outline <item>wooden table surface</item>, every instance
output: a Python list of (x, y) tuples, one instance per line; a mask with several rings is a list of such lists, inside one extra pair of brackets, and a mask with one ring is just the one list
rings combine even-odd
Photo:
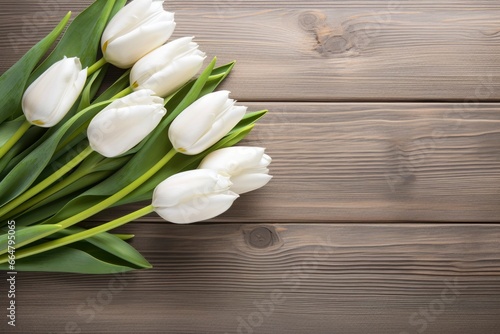
[[(0, 328), (7, 333), (236, 333), (260, 334), (289, 333), (356, 333), (393, 334), (500, 333), (500, 2), (496, 0), (317, 0), (313, 1), (213, 0), (170, 0), (164, 5), (176, 14), (176, 37), (193, 35), (209, 57), (217, 55), (221, 64), (236, 58), (237, 66), (222, 87), (251, 110), (266, 108), (270, 110), (244, 143), (266, 147), (273, 160), (271, 169), (274, 178), (266, 188), (242, 196), (229, 212), (209, 222), (183, 226), (164, 223), (152, 214), (119, 230), (137, 234), (132, 243), (155, 267), (150, 270), (106, 276), (35, 273), (19, 273), (17, 280), (18, 327), (7, 327), (4, 314)], [(76, 14), (93, 2), (89, 0), (0, 0), (0, 72), (4, 72), (70, 9)], [(95, 221), (132, 210), (135, 206), (126, 206), (98, 216)], [(6, 281), (1, 278), (1, 308), (6, 312)]]

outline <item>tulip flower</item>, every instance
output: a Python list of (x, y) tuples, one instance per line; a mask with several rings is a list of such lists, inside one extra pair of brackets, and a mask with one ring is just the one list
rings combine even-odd
[(184, 37), (168, 43), (151, 52), (139, 60), (132, 68), (130, 76), (131, 85), (134, 90), (147, 89), (151, 89), (159, 96), (165, 97), (177, 90), (195, 76), (202, 66), (205, 55), (202, 51), (198, 50), (198, 44), (192, 41), (193, 37)]
[(155, 211), (164, 219), (173, 223), (184, 224), (200, 221), (212, 218), (228, 210), (238, 195), (230, 190), (231, 183), (228, 177), (219, 174), (213, 170), (201, 169), (197, 169), (176, 174), (168, 178), (157, 186), (154, 191), (152, 205)]
[(149, 90), (141, 90), (114, 101), (94, 117), (90, 123), (88, 128), (87, 133), (91, 148), (106, 157), (114, 157), (124, 153), (132, 148), (145, 138), (159, 123), (166, 112), (163, 103), (163, 99), (157, 96), (153, 96), (153, 92)]
[(69, 58), (64, 57), (63, 59), (53, 64), (32, 83), (25, 92), (22, 99), (22, 109), (27, 120), (32, 124), (42, 127), (51, 127), (57, 124), (69, 111), (83, 90), (87, 76), (87, 69), (83, 69), (78, 57)]
[(243, 117), (247, 108), (243, 106), (235, 106), (235, 101), (228, 98), (229, 91), (218, 91), (204, 96), (193, 103), (177, 116), (172, 123), (169, 129), (168, 136), (175, 149), (179, 152), (188, 155), (195, 155), (205, 150), (214, 144), (227, 134)]
[(237, 146), (220, 149), (212, 152), (205, 157), (200, 164), (198, 168), (207, 169), (211, 169), (223, 175), (228, 176), (233, 184), (230, 189), (234, 192), (240, 194), (255, 190), (262, 187), (268, 183), (272, 177), (269, 173), (268, 165), (270, 164), (272, 159), (266, 154), (264, 154), (265, 149), (260, 147), (254, 147)]
[(174, 13), (168, 12), (163, 9), (163, 1), (153, 0), (135, 0), (120, 10), (112, 19), (106, 27), (103, 33), (101, 41), (101, 48), (106, 61), (120, 68), (128, 68), (148, 53), (164, 44), (169, 38), (175, 29)]

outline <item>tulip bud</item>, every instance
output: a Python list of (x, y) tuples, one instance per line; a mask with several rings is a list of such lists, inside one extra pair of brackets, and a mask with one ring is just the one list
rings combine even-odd
[(268, 175), (269, 171), (268, 166), (272, 160), (268, 155), (264, 154), (265, 149), (260, 147), (252, 147), (236, 146), (220, 149), (212, 152), (205, 157), (200, 164), (198, 168), (207, 169), (211, 169), (223, 175), (228, 176), (233, 184), (230, 189), (234, 192), (240, 194), (255, 190), (267, 184), (272, 177)]
[(158, 125), (162, 118), (166, 113), (163, 103), (163, 99), (157, 96), (153, 96), (153, 92), (149, 90), (141, 90), (114, 101), (104, 109), (97, 114), (91, 121), (87, 130), (87, 134), (91, 148), (106, 157), (114, 157), (124, 153), (132, 148), (145, 138)]
[(176, 174), (168, 178), (157, 186), (154, 191), (152, 205), (157, 213), (164, 219), (173, 223), (184, 224), (200, 221), (212, 218), (226, 211), (239, 196), (230, 190), (231, 183), (228, 177), (219, 174), (212, 170), (202, 169), (197, 169)]
[(151, 89), (159, 96), (165, 97), (174, 92), (190, 80), (201, 68), (206, 55), (198, 49), (198, 44), (192, 41), (193, 37), (184, 37), (168, 43), (151, 52), (139, 60), (132, 68), (130, 76), (131, 85), (134, 90), (145, 89)]
[(106, 61), (120, 68), (128, 68), (148, 53), (164, 44), (172, 34), (176, 25), (174, 21), (174, 13), (168, 12), (163, 9), (163, 1), (153, 0), (135, 0), (121, 9), (112, 19), (106, 27), (103, 33), (101, 41), (101, 48)]
[(23, 95), (22, 104), (22, 108), (27, 120), (32, 124), (42, 127), (51, 127), (57, 124), (69, 111), (79, 96), (83, 89), (87, 76), (87, 70), (83, 68), (78, 57), (70, 58), (64, 57), (63, 59), (55, 63), (37, 78), (28, 88)]
[(178, 115), (171, 124), (168, 135), (173, 146), (178, 152), (189, 155), (195, 155), (205, 150), (214, 144), (227, 134), (243, 117), (247, 108), (243, 106), (234, 106), (235, 101), (228, 98), (229, 91), (218, 91), (204, 96), (197, 100)]

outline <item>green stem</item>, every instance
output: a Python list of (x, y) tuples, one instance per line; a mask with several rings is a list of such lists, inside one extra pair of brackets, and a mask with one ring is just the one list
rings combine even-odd
[(0, 149), (0, 159), (12, 148), (30, 127), (32, 125), (26, 120), (25, 120), (12, 136)]
[(102, 58), (95, 63), (89, 67), (88, 66), (87, 73), (87, 77), (88, 77), (94, 73), (108, 62), (103, 58)]
[(114, 100), (125, 96), (128, 95), (133, 92), (133, 91), (132, 87), (129, 86), (112, 97), (111, 100)]
[(177, 152), (172, 148), (166, 155), (145, 173), (128, 185), (113, 195), (91, 207), (75, 215), (57, 223), (57, 225), (61, 225), (63, 229), (73, 225), (103, 210), (122, 199), (145, 182), (169, 162), (174, 157)]
[[(172, 159), (178, 151), (172, 148), (167, 154), (145, 173), (125, 187), (113, 195), (85, 210), (84, 210), (77, 214), (61, 221), (56, 224), (60, 226), (60, 228), (46, 233), (44, 233), (23, 242), (16, 243), (16, 248), (19, 248), (25, 245), (36, 241), (73, 225), (103, 210), (119, 201), (136, 189), (154, 175)], [(2, 264), (3, 257), (0, 261)]]
[[(63, 180), (55, 185), (39, 193), (35, 196), (17, 206), (9, 212), (9, 217), (14, 218), (20, 213), (33, 207), (42, 201), (54, 194), (65, 188), (81, 178), (87, 174), (87, 172), (82, 172), (78, 173), (78, 171), (73, 173)], [(7, 218), (5, 217), (1, 217), (0, 219)]]
[[(16, 260), (51, 250), (60, 247), (79, 241), (110, 230), (116, 228), (136, 219), (141, 217), (154, 211), (153, 205), (150, 205), (124, 216), (99, 226), (58, 239), (50, 241), (28, 248), (20, 250), (16, 252)], [(8, 261), (8, 257), (4, 256), (0, 259), (0, 263)]]
[(75, 167), (89, 155), (93, 152), (92, 148), (89, 145), (88, 147), (67, 163), (58, 170), (42, 181), (10, 202), (0, 209), (0, 217), (4, 216), (14, 209), (40, 192), (56, 181)]

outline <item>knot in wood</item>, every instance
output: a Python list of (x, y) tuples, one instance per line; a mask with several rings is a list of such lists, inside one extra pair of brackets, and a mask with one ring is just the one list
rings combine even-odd
[(314, 31), (319, 27), (323, 25), (326, 19), (326, 15), (324, 13), (317, 11), (308, 11), (300, 14), (299, 19), (298, 17), (300, 27), (306, 31)]
[(257, 248), (265, 248), (271, 246), (273, 242), (273, 232), (267, 228), (265, 227), (257, 227), (250, 232), (249, 237), (249, 244), (254, 247)]

